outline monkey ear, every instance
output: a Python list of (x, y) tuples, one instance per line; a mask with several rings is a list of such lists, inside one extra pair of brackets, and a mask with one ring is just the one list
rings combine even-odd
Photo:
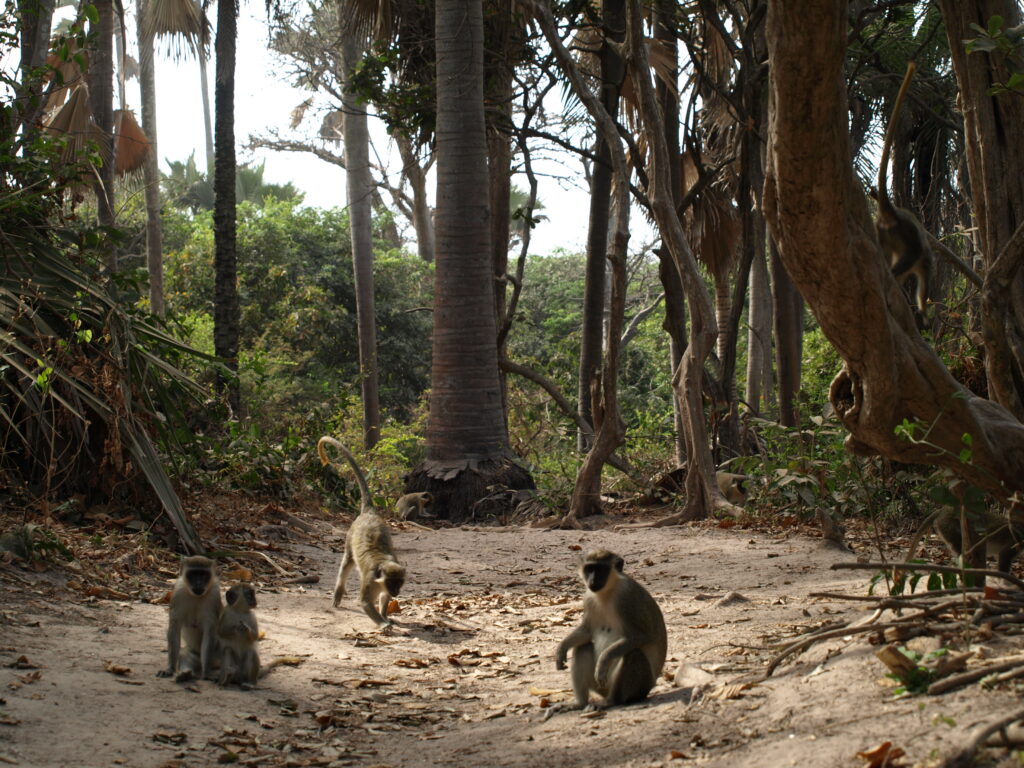
[(620, 556), (616, 556), (614, 562), (615, 567), (620, 573), (623, 572), (624, 564), (624, 559)]

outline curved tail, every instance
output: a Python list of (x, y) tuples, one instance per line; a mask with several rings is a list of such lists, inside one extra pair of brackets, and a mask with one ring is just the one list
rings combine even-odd
[(894, 104), (884, 141), (882, 153), (879, 166), (876, 197), (880, 210), (884, 209), (884, 213), (888, 216), (893, 207), (887, 191), (887, 170), (890, 153), (896, 130), (898, 119), (904, 99), (916, 70), (916, 65), (914, 61), (910, 61), (907, 66), (907, 70)]
[(317, 442), (317, 451), (323, 466), (333, 464), (327, 454), (325, 446), (329, 444), (339, 450), (349, 463), (355, 473), (361, 496), (361, 513), (367, 511), (374, 511), (371, 494), (365, 476), (350, 451), (339, 441), (329, 436), (323, 436)]

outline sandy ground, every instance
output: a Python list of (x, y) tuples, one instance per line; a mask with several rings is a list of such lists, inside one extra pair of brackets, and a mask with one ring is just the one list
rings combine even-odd
[[(307, 573), (320, 575), (317, 585), (282, 585), (269, 568), (257, 573), (262, 660), (300, 655), (301, 666), (274, 668), (254, 692), (219, 688), (210, 681), (181, 685), (154, 676), (165, 663), (166, 606), (146, 602), (84, 599), (63, 587), (66, 574), (55, 568), (38, 575), (9, 565), (0, 570), (0, 764), (27, 766), (195, 766), (226, 764), (273, 766), (608, 766), (863, 766), (856, 753), (890, 740), (907, 752), (906, 765), (932, 765), (966, 739), (972, 727), (1020, 705), (1016, 690), (970, 688), (942, 696), (894, 699), (882, 665), (862, 636), (825, 643), (783, 665), (770, 680), (754, 683), (779, 642), (839, 617), (866, 614), (861, 604), (807, 597), (820, 590), (865, 594), (867, 574), (829, 569), (828, 565), (854, 557), (795, 532), (779, 535), (698, 525), (667, 529), (562, 531), (522, 528), (465, 528), (429, 531), (408, 528), (395, 532), (398, 552), (410, 571), (393, 634), (378, 633), (350, 596), (338, 611), (329, 604), (344, 531), (319, 521), (320, 533), (294, 545)], [(549, 704), (568, 698), (568, 673), (554, 670), (554, 648), (577, 620), (581, 589), (572, 570), (577, 553), (601, 545), (625, 555), (627, 572), (646, 585), (663, 608), (670, 636), (666, 674), (644, 704), (590, 713), (550, 712)], [(993, 654), (1013, 651), (1007, 641), (992, 640)]]

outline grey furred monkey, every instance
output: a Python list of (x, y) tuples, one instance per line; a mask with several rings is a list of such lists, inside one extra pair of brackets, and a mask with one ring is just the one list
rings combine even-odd
[(429, 513), (426, 508), (432, 504), (434, 499), (432, 494), (428, 492), (414, 492), (405, 494), (399, 498), (395, 505), (394, 514), (395, 518), (402, 521), (408, 521), (417, 518), (434, 518), (433, 514)]
[(260, 662), (256, 646), (259, 636), (257, 620), (252, 610), (257, 604), (255, 590), (250, 583), (241, 583), (230, 587), (225, 594), (225, 603), (218, 622), (217, 633), (222, 650), (220, 685), (237, 684), (246, 690), (254, 687), (260, 675)]
[[(222, 607), (219, 582), (214, 561), (201, 555), (182, 558), (178, 579), (173, 588), (169, 606), (169, 619), (167, 635), (167, 667), (156, 674), (161, 677), (174, 677), (177, 682), (191, 680), (198, 674), (202, 679), (210, 678), (219, 656), (219, 645), (216, 630)], [(181, 639), (184, 638), (184, 654), (181, 653)]]
[(890, 200), (887, 189), (887, 168), (898, 119), (905, 96), (916, 69), (915, 62), (909, 62), (906, 73), (894, 104), (884, 142), (878, 173), (877, 187), (872, 196), (877, 200), (877, 212), (875, 222), (876, 233), (883, 252), (889, 260), (893, 276), (901, 287), (912, 276), (916, 279), (915, 304), (919, 314), (919, 325), (923, 322), (927, 301), (928, 281), (933, 265), (933, 256), (926, 231), (915, 215), (906, 209), (895, 206)]
[(582, 621), (560, 644), (556, 653), (556, 669), (565, 669), (568, 652), (572, 650), (571, 677), (577, 707), (588, 707), (591, 690), (603, 696), (607, 705), (614, 706), (638, 702), (646, 698), (662, 671), (667, 651), (667, 632), (662, 614), (657, 604), (645, 588), (623, 573), (624, 558), (600, 548), (588, 553), (580, 565), (579, 574), (587, 588), (583, 603)]
[(405, 569), (394, 556), (390, 528), (373, 506), (370, 492), (364, 476), (351, 453), (338, 440), (325, 436), (318, 441), (318, 453), (323, 464), (331, 463), (325, 451), (327, 444), (337, 448), (347, 460), (355, 472), (361, 495), (361, 510), (349, 529), (334, 588), (333, 605), (337, 608), (345, 594), (345, 582), (353, 567), (358, 568), (360, 580), (360, 604), (366, 614), (382, 629), (390, 628), (392, 622), (387, 616), (388, 602), (399, 594), (405, 579)]

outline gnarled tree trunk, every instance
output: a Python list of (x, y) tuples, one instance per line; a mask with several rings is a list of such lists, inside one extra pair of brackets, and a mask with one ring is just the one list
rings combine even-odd
[[(765, 213), (787, 270), (817, 317), (822, 329), (846, 363), (835, 379), (829, 396), (837, 414), (849, 431), (847, 448), (860, 453), (880, 453), (896, 460), (943, 465), (1000, 498), (1024, 487), (1024, 426), (1001, 406), (975, 396), (960, 386), (917, 332), (912, 312), (878, 247), (865, 196), (851, 166), (845, 82), (843, 76), (847, 20), (845, 3), (825, 4), (811, 0), (769, 4), (767, 27), (770, 68), (770, 123), (764, 199)], [(928, 428), (928, 445), (916, 445), (897, 436), (893, 429), (905, 420), (917, 420)], [(962, 464), (959, 457), (964, 433), (972, 436), (971, 461)]]

